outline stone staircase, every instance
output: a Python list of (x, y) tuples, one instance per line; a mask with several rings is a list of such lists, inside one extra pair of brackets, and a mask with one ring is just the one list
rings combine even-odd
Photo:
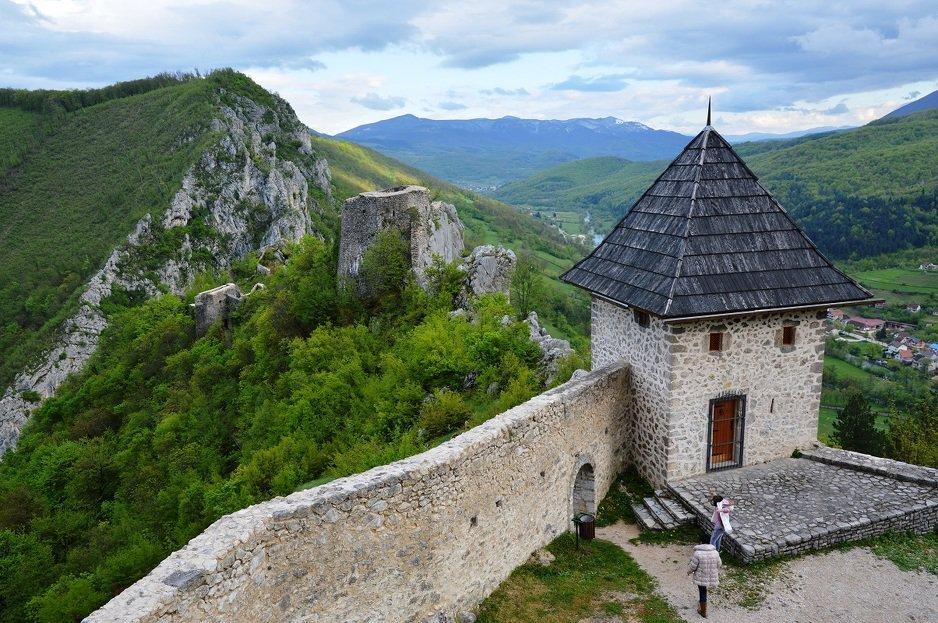
[(640, 525), (645, 529), (658, 530), (669, 530), (684, 524), (688, 524), (694, 522), (694, 515), (679, 501), (672, 497), (669, 492), (662, 490), (656, 490), (653, 497), (645, 497), (641, 504), (633, 504), (632, 509)]

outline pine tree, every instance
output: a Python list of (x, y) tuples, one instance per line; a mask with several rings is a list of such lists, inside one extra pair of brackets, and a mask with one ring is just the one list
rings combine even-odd
[(874, 427), (875, 419), (868, 402), (862, 393), (854, 390), (848, 397), (846, 405), (833, 424), (833, 440), (845, 449), (864, 453), (877, 455), (881, 454), (882, 444), (882, 437), (879, 431)]

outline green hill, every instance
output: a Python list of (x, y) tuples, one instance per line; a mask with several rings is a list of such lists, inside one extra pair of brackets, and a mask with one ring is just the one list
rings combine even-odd
[(497, 198), (511, 204), (535, 210), (552, 210), (575, 211), (583, 214), (589, 210), (593, 232), (605, 234), (660, 173), (664, 163), (660, 161), (647, 161), (635, 162), (616, 157), (608, 156), (580, 160), (556, 166), (525, 179), (504, 185), (494, 193)]
[[(364, 256), (362, 271), (383, 297), (364, 301), (337, 283), (337, 208), (309, 183), (317, 233), (281, 250), (287, 260), (262, 259), (273, 273), (259, 276), (256, 253), (200, 274), (188, 292), (145, 300), (117, 291), (100, 306), (109, 321), (93, 359), (34, 412), (17, 445), (0, 459), (0, 623), (77, 621), (142, 576), (220, 516), (257, 502), (420, 452), (546, 389), (539, 367), (540, 353), (523, 321), (503, 322), (522, 311), (498, 295), (475, 300), (472, 321), (448, 315), (463, 276), (452, 265), (436, 273), (429, 293), (414, 285), (403, 240), (390, 234)], [(241, 179), (246, 163), (223, 160), (210, 128), (222, 101), (237, 92), (243, 113), (266, 117), (273, 109), (249, 105), (273, 98), (239, 73), (226, 72), (101, 101), (74, 100), (74, 94), (54, 94), (66, 103), (51, 111), (26, 92), (28, 106), (8, 107), (0, 131), (8, 158), (0, 198), (0, 234), (4, 243), (4, 312), (17, 339), (4, 342), (3, 365), (15, 372), (22, 343), (41, 344), (69, 308), (82, 285), (145, 212), (157, 216), (167, 209), (189, 167), (211, 155)], [(511, 246), (539, 270), (544, 283), (534, 304), (584, 343), (587, 305), (553, 277), (582, 251), (564, 244), (555, 231), (506, 205), (445, 184), (366, 149), (336, 140), (313, 136), (309, 152), (329, 162), (337, 202), (360, 191), (412, 182), (429, 186), (439, 199), (454, 203), (467, 227), (468, 245), (490, 242)], [(196, 291), (232, 280), (247, 289), (260, 279), (266, 286), (248, 297), (227, 325), (216, 323), (206, 335), (197, 336), (188, 304)], [(263, 168), (285, 155), (306, 166), (289, 134), (276, 131), (262, 141), (269, 160), (253, 163)], [(139, 251), (156, 256), (176, 251), (176, 238)], [(193, 206), (193, 220), (177, 229), (194, 237), (204, 225)]]
[[(936, 242), (938, 233), (938, 111), (929, 111), (895, 119), (881, 120), (853, 130), (803, 137), (791, 140), (744, 143), (737, 148), (740, 155), (819, 246), (833, 257), (843, 258), (873, 255)], [(527, 179), (502, 187), (494, 195), (511, 203), (563, 210), (590, 211), (599, 232), (605, 234), (667, 163), (631, 163), (621, 160), (619, 168), (605, 159), (587, 159), (553, 168)]]
[(188, 168), (205, 149), (210, 139), (211, 95), (215, 84), (208, 80), (181, 80), (177, 84), (68, 111), (60, 107), (39, 113), (10, 107), (0, 108), (0, 157), (4, 166), (0, 178), (0, 314), (0, 385), (5, 385), (37, 353), (48, 347), (54, 330), (72, 310), (80, 288), (144, 214), (158, 206), (165, 210)]
[[(160, 76), (97, 90), (73, 92), (47, 92), (0, 90), (0, 267), (0, 386), (7, 387), (13, 376), (48, 349), (63, 321), (74, 312), (83, 285), (144, 214), (165, 211), (185, 174), (214, 140), (209, 123), (218, 112), (217, 90), (237, 88), (222, 73), (206, 78)], [(442, 198), (455, 204), (470, 233), (468, 244), (498, 243), (535, 257), (543, 274), (553, 278), (575, 261), (579, 252), (546, 226), (497, 201), (464, 191), (367, 149), (333, 139), (311, 137), (317, 154), (330, 160), (335, 178), (336, 196), (342, 199), (358, 192), (410, 181), (431, 187)], [(566, 335), (586, 335), (584, 306), (573, 290), (554, 280), (547, 280), (546, 312), (551, 325)], [(331, 207), (323, 218), (335, 220), (336, 213)]]

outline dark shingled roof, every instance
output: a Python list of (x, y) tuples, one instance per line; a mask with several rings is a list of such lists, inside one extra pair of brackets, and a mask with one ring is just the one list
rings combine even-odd
[(872, 299), (872, 294), (832, 265), (806, 236), (718, 132), (708, 126), (687, 145), (596, 249), (563, 275), (561, 279), (617, 303), (642, 309), (666, 319), (804, 306), (822, 306)]

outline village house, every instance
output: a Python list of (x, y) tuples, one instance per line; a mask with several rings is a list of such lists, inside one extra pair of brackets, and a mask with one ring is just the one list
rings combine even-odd
[(921, 305), (917, 303), (911, 303), (906, 306), (906, 311), (910, 313), (919, 313), (922, 309)]
[[(835, 267), (807, 237), (718, 132), (712, 128), (709, 123), (672, 162), (595, 250), (563, 275), (564, 280), (591, 293), (592, 362), (596, 368), (625, 358), (632, 371), (629, 425), (632, 436), (631, 455), (642, 474), (655, 484), (783, 457), (816, 441), (824, 350), (825, 319), (830, 308), (873, 303), (871, 293)], [(883, 320), (853, 317), (849, 323), (871, 332), (885, 325)]]
[(846, 324), (867, 334), (867, 335), (871, 335), (880, 329), (886, 326), (886, 321), (874, 318), (867, 318), (859, 316), (849, 316), (846, 320)]
[(827, 316), (828, 320), (833, 321), (842, 321), (845, 315), (842, 309), (835, 308), (829, 308), (827, 311)]

